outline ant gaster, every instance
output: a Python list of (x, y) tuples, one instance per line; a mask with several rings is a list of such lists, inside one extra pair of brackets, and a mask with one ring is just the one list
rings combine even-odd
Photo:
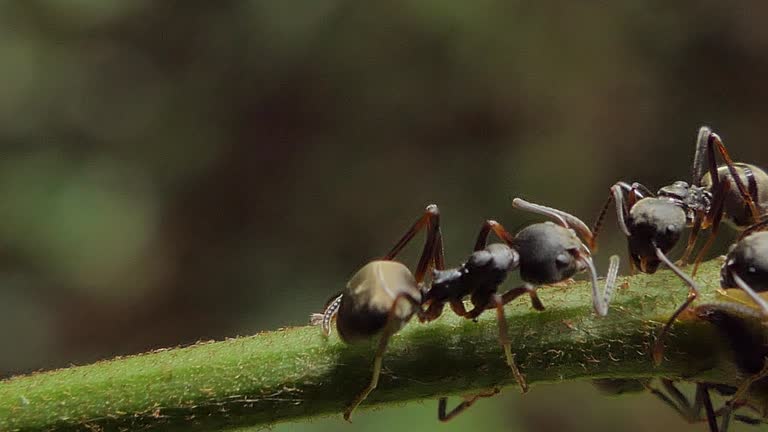
[[(458, 267), (446, 270), (435, 269), (431, 287), (424, 295), (423, 302), (425, 320), (430, 321), (439, 317), (447, 302), (456, 314), (469, 319), (475, 319), (487, 309), (496, 309), (500, 343), (504, 349), (506, 360), (523, 392), (527, 391), (527, 384), (515, 362), (507, 332), (507, 326), (503, 306), (521, 295), (528, 294), (535, 309), (541, 310), (545, 309), (536, 292), (536, 285), (561, 282), (582, 271), (588, 271), (591, 277), (594, 310), (601, 316), (606, 316), (617, 276), (619, 260), (618, 256), (612, 256), (604, 290), (600, 294), (597, 278), (597, 273), (589, 250), (577, 233), (590, 240), (593, 234), (580, 219), (565, 212), (516, 198), (512, 201), (514, 207), (546, 216), (556, 221), (532, 224), (521, 230), (514, 237), (498, 222), (491, 220), (484, 222), (477, 237), (474, 251), (466, 261)], [(524, 284), (500, 294), (496, 291), (510, 272), (518, 269)], [(465, 402), (445, 416), (445, 398), (440, 398), (440, 420), (446, 420), (454, 416), (471, 403)], [(492, 232), (505, 243), (487, 244), (488, 235)], [(470, 298), (473, 308), (467, 312), (463, 300), (466, 296)]]
[[(417, 220), (386, 256), (380, 259), (369, 262), (354, 274), (342, 292), (330, 300), (322, 314), (313, 314), (311, 320), (313, 324), (320, 324), (325, 335), (329, 335), (331, 322), (335, 319), (337, 331), (344, 342), (353, 343), (368, 340), (379, 334), (379, 343), (375, 353), (371, 379), (368, 385), (350, 404), (345, 410), (344, 417), (348, 422), (355, 408), (376, 388), (381, 370), (382, 359), (391, 336), (401, 328), (415, 315), (422, 316), (421, 304), (423, 293), (423, 280), (429, 267), (443, 269), (442, 240), (439, 223), (439, 211), (437, 205), (429, 205), (422, 216)], [(426, 241), (414, 274), (402, 263), (393, 260), (397, 255), (413, 238), (422, 228), (427, 230)]]
[[(724, 331), (736, 354), (737, 367), (748, 376), (726, 405), (720, 430), (726, 431), (731, 418), (732, 411), (744, 404), (745, 395), (752, 383), (768, 375), (768, 364), (765, 359), (768, 354), (768, 347), (754, 346), (762, 343), (759, 337), (750, 336), (750, 322), (755, 323), (760, 332), (765, 333), (764, 321), (768, 318), (768, 252), (768, 217), (744, 230), (730, 249), (721, 268), (721, 279), (720, 284), (726, 296), (734, 301), (708, 303), (697, 306), (693, 311), (695, 316), (711, 322)], [(663, 353), (663, 339), (674, 321), (674, 317), (667, 322), (660, 334), (654, 354), (660, 361)], [(714, 431), (719, 429), (711, 427), (714, 422), (710, 417), (710, 429)]]
[[(696, 257), (693, 274), (716, 237), (723, 215), (739, 228), (760, 221), (761, 214), (768, 210), (768, 175), (756, 166), (733, 162), (719, 136), (703, 125), (699, 131), (693, 165), (691, 186), (681, 180), (661, 188), (656, 196), (638, 182), (631, 185), (620, 181), (611, 187), (611, 192), (594, 226), (591, 247), (595, 249), (597, 236), (610, 204), (614, 201), (620, 230), (628, 237), (628, 247), (632, 269), (638, 268), (645, 273), (654, 273), (662, 262), (684, 280), (689, 288), (687, 299), (673, 314), (660, 333), (653, 351), (654, 362), (660, 363), (663, 346), (661, 340), (674, 321), (700, 294), (696, 284), (687, 276), (665, 255), (676, 245), (685, 227), (691, 227), (688, 243), (680, 263), (684, 265), (693, 249), (701, 229), (712, 228), (709, 238)], [(716, 150), (727, 164), (718, 168), (716, 161)]]

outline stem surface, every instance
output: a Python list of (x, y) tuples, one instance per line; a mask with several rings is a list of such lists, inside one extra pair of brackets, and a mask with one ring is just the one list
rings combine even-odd
[[(352, 346), (343, 344), (335, 333), (326, 340), (317, 327), (297, 327), (262, 333), (252, 336), (163, 350), (76, 367), (15, 377), (0, 382), (0, 431), (75, 430), (220, 430), (234, 427), (259, 426), (323, 415), (338, 415), (369, 380), (375, 342)], [(738, 382), (726, 342), (709, 324), (698, 321), (678, 321), (667, 342), (666, 359), (658, 368), (651, 363), (650, 348), (661, 323), (685, 298), (687, 290), (668, 270), (652, 275), (638, 275), (625, 278), (615, 297), (608, 316), (600, 319), (593, 313), (588, 281), (541, 288), (540, 296), (548, 310), (537, 313), (524, 299), (507, 306), (508, 330), (516, 360), (530, 384), (598, 378), (635, 378), (661, 376), (730, 384)], [(420, 325), (414, 320), (391, 339), (379, 385), (361, 407), (429, 398), (490, 388), (497, 385), (511, 386), (507, 391), (518, 391), (497, 339), (498, 331), (495, 315), (488, 311), (476, 322), (463, 319), (447, 310), (438, 321)], [(709, 301), (715, 298), (719, 279), (720, 259), (703, 264), (696, 278)]]

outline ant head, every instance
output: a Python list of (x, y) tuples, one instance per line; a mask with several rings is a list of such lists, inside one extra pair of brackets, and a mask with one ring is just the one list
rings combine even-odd
[(658, 248), (665, 254), (674, 247), (686, 226), (687, 221), (685, 211), (672, 202), (665, 199), (651, 198), (646, 198), (637, 202), (631, 209), (626, 224), (630, 234), (629, 239), (629, 252), (633, 264), (645, 273), (654, 273), (661, 263), (655, 249)]
[(513, 246), (520, 256), (519, 268), (522, 279), (527, 282), (537, 284), (556, 283), (571, 277), (578, 272), (585, 270), (587, 265), (584, 255), (586, 254), (584, 245), (574, 231), (551, 222), (544, 222), (531, 225), (518, 232), (513, 241)]
[(721, 270), (721, 287), (726, 288), (734, 288), (739, 287), (734, 277), (735, 272), (751, 289), (757, 292), (768, 292), (768, 232), (764, 231), (751, 234), (731, 246)]

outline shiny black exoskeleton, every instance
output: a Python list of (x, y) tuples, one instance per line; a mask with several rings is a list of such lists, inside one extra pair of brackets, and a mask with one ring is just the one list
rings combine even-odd
[(481, 250), (473, 252), (465, 263), (456, 268), (445, 270), (434, 270), (432, 285), (427, 294), (425, 300), (431, 304), (446, 303), (453, 299), (471, 296), (472, 305), (483, 307), (487, 304), (489, 297), (496, 293), (497, 289), (505, 280), (509, 271), (517, 267), (519, 262), (519, 254), (505, 244), (499, 243), (493, 243)]
[[(726, 431), (735, 409), (745, 404), (749, 388), (754, 383), (768, 376), (768, 341), (765, 336), (765, 324), (768, 319), (768, 233), (768, 218), (747, 228), (731, 247), (721, 268), (721, 288), (725, 294), (724, 298), (730, 301), (722, 301), (700, 305), (693, 309), (693, 316), (711, 323), (722, 332), (731, 347), (735, 362), (741, 374), (747, 376), (726, 405), (719, 431)], [(683, 309), (678, 309), (662, 329), (654, 349), (654, 357), (657, 362), (661, 361), (663, 350), (663, 338)], [(718, 431), (712, 417), (708, 415), (711, 431)], [(691, 302), (685, 302), (686, 309)]]
[[(617, 275), (619, 261), (617, 256), (613, 256), (603, 292), (599, 291), (596, 272), (589, 249), (579, 237), (577, 232), (587, 239), (591, 238), (591, 231), (581, 220), (565, 212), (515, 198), (512, 203), (514, 207), (547, 216), (558, 223), (546, 222), (533, 224), (521, 230), (514, 237), (498, 222), (490, 220), (484, 222), (478, 235), (473, 252), (466, 261), (456, 268), (434, 271), (431, 288), (423, 295), (424, 319), (428, 321), (439, 317), (447, 303), (456, 314), (469, 319), (475, 319), (487, 309), (496, 309), (499, 328), (499, 340), (504, 349), (507, 361), (523, 391), (528, 388), (514, 361), (506, 331), (507, 326), (503, 306), (522, 295), (528, 294), (535, 309), (541, 310), (545, 309), (536, 292), (536, 285), (561, 282), (582, 271), (589, 270), (593, 288), (593, 307), (599, 315), (606, 315)], [(497, 292), (509, 272), (519, 270), (524, 283), (501, 294)], [(505, 243), (487, 244), (488, 235), (492, 232)], [(474, 307), (467, 311), (463, 301), (467, 296)]]
[[(721, 287), (726, 288), (739, 288), (743, 290), (747, 289), (756, 293), (768, 293), (768, 231), (750, 233), (735, 243), (729, 251), (721, 271)], [(768, 317), (768, 307), (764, 310)]]
[[(691, 185), (681, 180), (661, 188), (656, 195), (639, 183), (630, 184), (618, 181), (612, 188), (610, 195), (593, 228), (596, 238), (611, 202), (615, 203), (620, 228), (628, 238), (628, 246), (632, 266), (645, 273), (654, 273), (663, 261), (658, 254), (666, 254), (675, 246), (686, 227), (692, 228), (686, 249), (680, 262), (686, 263), (696, 243), (700, 230), (711, 227), (711, 236), (696, 257), (693, 273), (717, 234), (722, 217), (740, 229), (758, 222), (768, 210), (768, 174), (754, 165), (733, 162), (719, 136), (703, 125), (699, 131), (693, 165)], [(716, 161), (716, 151), (724, 160), (726, 165), (718, 167)]]

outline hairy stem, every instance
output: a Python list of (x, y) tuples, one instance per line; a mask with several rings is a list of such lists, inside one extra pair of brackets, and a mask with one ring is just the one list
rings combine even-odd
[[(338, 415), (368, 381), (375, 342), (356, 346), (344, 345), (334, 333), (329, 340), (322, 337), (319, 328), (296, 327), (229, 340), (165, 350), (54, 371), (16, 377), (0, 382), (0, 431), (161, 429), (166, 430), (219, 430), (233, 427), (258, 426), (322, 415)], [(678, 322), (668, 339), (665, 362), (654, 368), (649, 351), (660, 324), (685, 297), (688, 290), (667, 270), (656, 274), (628, 277), (617, 293), (608, 316), (600, 319), (592, 312), (589, 286), (585, 281), (540, 289), (540, 296), (548, 310), (538, 313), (523, 300), (507, 306), (508, 330), (516, 360), (530, 384), (566, 381), (597, 378), (635, 378), (661, 376), (730, 384), (738, 382), (725, 340), (708, 324), (696, 321)], [(498, 331), (494, 313), (485, 313), (477, 323), (457, 317), (447, 309), (442, 318), (429, 324), (412, 323), (395, 335), (386, 354), (380, 384), (360, 408), (485, 389), (498, 385), (509, 386), (507, 391), (518, 391), (497, 339)], [(697, 277), (708, 300), (715, 298), (720, 260), (703, 264)]]

